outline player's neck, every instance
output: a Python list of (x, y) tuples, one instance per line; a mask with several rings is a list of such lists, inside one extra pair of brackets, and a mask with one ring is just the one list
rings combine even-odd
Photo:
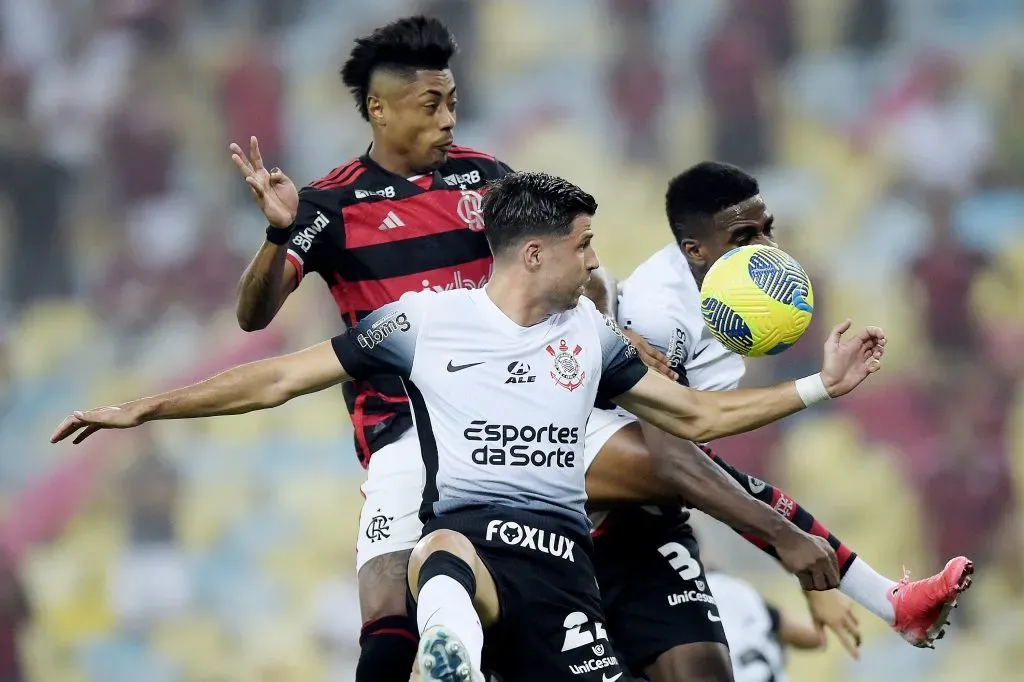
[(490, 280), (485, 286), (485, 292), (497, 308), (513, 322), (522, 327), (529, 327), (542, 322), (553, 314), (550, 303), (546, 298), (538, 295), (529, 284), (516, 277), (511, 273), (503, 273), (495, 272)]
[(406, 178), (421, 174), (421, 171), (413, 167), (407, 158), (402, 154), (389, 149), (384, 145), (375, 140), (374, 141), (369, 152), (369, 157), (382, 168), (387, 171)]

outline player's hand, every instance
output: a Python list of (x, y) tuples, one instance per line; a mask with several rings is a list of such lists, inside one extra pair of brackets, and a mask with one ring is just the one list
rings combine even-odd
[(79, 444), (95, 432), (104, 429), (126, 429), (140, 425), (144, 421), (139, 411), (130, 404), (103, 407), (87, 411), (77, 411), (68, 416), (56, 429), (50, 439), (50, 443), (57, 443), (80, 431), (73, 441), (73, 444)]
[(647, 366), (664, 375), (674, 381), (678, 381), (678, 374), (671, 369), (668, 358), (663, 354), (651, 345), (640, 335), (628, 329), (622, 329), (623, 333), (637, 350), (641, 359)]
[(794, 528), (793, 531), (776, 542), (775, 546), (781, 563), (785, 569), (797, 576), (803, 589), (807, 591), (815, 590), (819, 591), (836, 588), (839, 584), (839, 572), (837, 558), (832, 548), (825, 539), (802, 532)]
[(843, 340), (842, 336), (852, 326), (849, 319), (833, 328), (824, 346), (824, 359), (821, 372), (821, 378), (830, 396), (839, 397), (853, 390), (871, 374), (879, 370), (886, 343), (886, 337), (881, 328), (871, 326), (867, 327), (854, 336)]
[(279, 168), (266, 169), (259, 148), (257, 139), (254, 135), (251, 139), (248, 158), (237, 143), (233, 143), (228, 147), (232, 153), (231, 158), (250, 188), (258, 205), (271, 226), (282, 229), (290, 227), (295, 221), (298, 209), (299, 198), (296, 186)]
[(835, 634), (844, 648), (852, 658), (859, 659), (859, 650), (862, 640), (859, 622), (855, 615), (852, 602), (837, 590), (811, 591), (804, 593), (807, 600), (809, 610), (817, 628), (827, 628)]

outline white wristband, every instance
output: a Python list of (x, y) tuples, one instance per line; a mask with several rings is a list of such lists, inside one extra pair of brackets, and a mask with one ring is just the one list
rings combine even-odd
[(796, 380), (795, 384), (798, 394), (806, 407), (831, 399), (825, 386), (820, 373), (813, 375)]

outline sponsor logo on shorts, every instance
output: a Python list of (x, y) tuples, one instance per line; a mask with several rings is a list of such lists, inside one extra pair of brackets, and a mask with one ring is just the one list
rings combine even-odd
[[(570, 612), (562, 623), (566, 631), (561, 652), (573, 651), (589, 646), (595, 657), (586, 659), (578, 664), (573, 664), (569, 666), (571, 672), (575, 675), (583, 675), (618, 665), (617, 658), (613, 655), (606, 655), (610, 649), (604, 642), (609, 641), (604, 625), (596, 621), (592, 623), (586, 614), (581, 612)], [(609, 679), (617, 679), (619, 674)]]
[(464, 437), (467, 441), (489, 443), (471, 451), (471, 459), (474, 464), (485, 466), (529, 466), (549, 468), (573, 468), (576, 463), (576, 454), (573, 447), (579, 443), (579, 427), (562, 427), (552, 424), (537, 426), (490, 423), (485, 420), (474, 420), (464, 431)]
[(368, 329), (358, 335), (357, 340), (360, 346), (369, 351), (384, 342), (388, 337), (397, 332), (405, 332), (411, 330), (411, 325), (406, 314), (401, 312), (397, 312), (388, 315), (372, 323)]
[(689, 590), (668, 595), (667, 599), (670, 606), (676, 606), (687, 603), (698, 602), (716, 606), (715, 597), (696, 590)]
[(575, 542), (561, 535), (512, 521), (504, 521), (496, 519), (488, 523), (486, 534), (486, 540), (490, 541), (496, 537), (500, 538), (505, 544), (533, 550), (575, 563), (575, 558), (573, 553)]
[(694, 583), (698, 590), (703, 592), (705, 589), (705, 585), (704, 581), (700, 580), (695, 580)]
[(378, 508), (377, 513), (370, 519), (365, 532), (366, 537), (373, 543), (383, 539), (389, 538), (391, 533), (390, 528), (390, 524), (394, 517), (385, 516)]

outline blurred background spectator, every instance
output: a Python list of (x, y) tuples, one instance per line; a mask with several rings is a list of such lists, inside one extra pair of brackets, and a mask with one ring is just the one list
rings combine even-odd
[[(353, 38), (400, 14), (427, 10), (449, 20), (464, 50), (454, 67), (460, 86), (459, 142), (493, 152), (515, 167), (553, 171), (580, 183), (600, 201), (597, 251), (620, 278), (670, 238), (661, 210), (666, 179), (705, 157), (731, 161), (758, 173), (782, 242), (814, 275), (817, 316), (805, 339), (781, 357), (749, 363), (748, 382), (762, 384), (816, 368), (824, 329), (843, 316), (884, 326), (892, 339), (884, 373), (846, 400), (717, 446), (747, 471), (778, 481), (881, 570), (898, 577), (903, 564), (924, 576), (951, 554), (973, 554), (980, 577), (937, 651), (914, 651), (869, 617), (862, 661), (853, 664), (834, 646), (824, 655), (794, 655), (791, 679), (888, 682), (1013, 679), (1022, 665), (1024, 562), (1024, 305), (1024, 5), (1014, 0), (607, 0), (346, 0), (0, 0), (0, 503), (6, 559), (0, 563), (0, 679), (81, 682), (337, 681), (351, 679), (359, 624), (353, 577), (353, 539), (361, 479), (340, 394), (328, 392), (264, 414), (148, 427), (140, 438), (111, 433), (80, 449), (46, 446), (52, 423), (74, 405), (104, 403), (202, 377), (223, 367), (321, 340), (339, 328), (329, 298), (317, 282), (301, 289), (268, 331), (248, 335), (238, 331), (233, 312), (234, 284), (262, 239), (263, 224), (225, 154), (227, 143), (259, 135), (264, 156), (303, 185), (365, 149), (369, 135), (336, 75)], [(800, 602), (793, 581), (726, 531), (704, 532), (728, 568), (741, 572), (783, 605)]]

